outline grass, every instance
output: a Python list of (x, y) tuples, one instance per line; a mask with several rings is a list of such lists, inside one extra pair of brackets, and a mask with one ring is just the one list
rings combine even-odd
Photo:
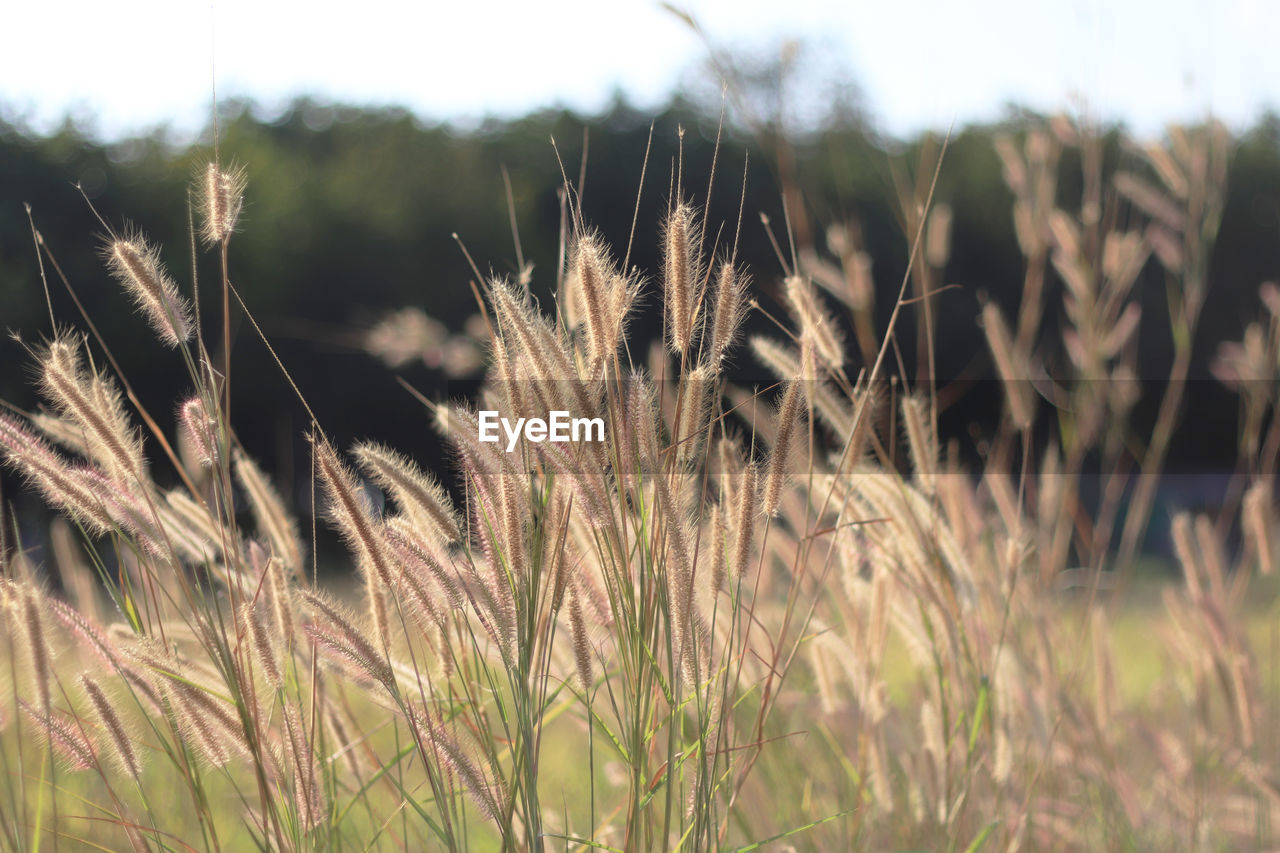
[[(313, 488), (348, 548), (355, 588), (318, 586), (307, 537), (233, 433), (229, 337), (233, 301), (252, 314), (227, 274), (246, 183), (214, 161), (201, 175), (199, 236), (220, 261), (222, 317), (198, 317), (139, 234), (108, 232), (112, 270), (190, 378), (176, 430), (165, 430), (112, 369), (109, 342), (56, 324), (32, 355), (47, 411), (0, 414), (0, 454), (62, 517), (51, 564), (37, 569), (21, 552), (4, 553), (4, 685), (0, 837), (13, 850), (716, 849), (1115, 849), (1267, 847), (1280, 809), (1273, 530), (1274, 396), (1253, 400), (1238, 467), (1245, 549), (1229, 561), (1222, 535), (1238, 512), (1176, 517), (1171, 528), (1181, 579), (1157, 583), (1134, 570), (1180, 405), (1220, 207), (1229, 141), (1219, 126), (1171, 131), (1168, 148), (1145, 148), (1118, 172), (1105, 173), (1091, 128), (1061, 119), (1000, 146), (1027, 271), (1024, 301), (1011, 321), (992, 303), (981, 312), (1007, 405), (981, 470), (966, 470), (939, 435), (931, 337), (949, 318), (931, 308), (949, 258), (949, 210), (931, 198), (946, 146), (892, 170), (912, 251), (886, 328), (875, 330), (865, 255), (836, 227), (827, 244), (782, 253), (778, 338), (738, 341), (744, 312), (764, 309), (735, 257), (736, 229), (704, 222), (676, 171), (657, 281), (647, 281), (588, 227), (566, 182), (565, 257), (552, 299), (533, 300), (527, 284), (475, 276), (489, 375), (475, 400), (423, 401), (455, 455), (459, 503), (409, 457), (372, 443), (339, 448), (311, 421)], [(1136, 361), (1135, 281), (1150, 264), (1167, 278), (1175, 356), (1155, 429), (1139, 433), (1123, 393)], [(556, 444), (526, 434), (512, 450), (479, 440), (479, 410), (532, 419), (557, 411), (604, 420), (605, 441)], [(1086, 194), (1078, 211), (1054, 202), (1059, 153), (1079, 148)], [(733, 388), (724, 367), (748, 351), (778, 378), (766, 388)], [(1062, 353), (1039, 342), (1048, 298), (1060, 299), (1070, 327)], [(663, 311), (664, 338), (645, 352), (626, 330), (639, 310)], [(900, 367), (896, 331), (913, 315), (921, 334), (917, 376)], [(1280, 352), (1280, 315), (1272, 312), (1249, 344)], [(1085, 506), (1080, 482), (1094, 464), (1105, 474), (1101, 504)], [(383, 511), (366, 499), (371, 484), (388, 497)], [(282, 385), (309, 403), (280, 363)]]

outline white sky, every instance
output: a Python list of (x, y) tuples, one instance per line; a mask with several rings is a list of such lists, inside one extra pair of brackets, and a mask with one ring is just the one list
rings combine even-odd
[[(110, 137), (168, 122), (184, 133), (198, 128), (208, 115), (212, 67), (220, 95), (248, 95), (270, 106), (302, 92), (344, 101), (403, 104), (430, 118), (511, 114), (555, 102), (596, 110), (620, 87), (640, 106), (657, 106), (674, 87), (689, 80), (705, 51), (699, 39), (654, 0), (524, 0), (520, 2), (457, 2), (209, 0), (15, 0), (6, 5), (0, 44), (0, 103), (42, 129), (68, 111), (95, 117), (100, 134)], [(1209, 110), (1239, 128), (1267, 105), (1280, 105), (1280, 3), (1273, 0), (697, 0), (683, 0), (717, 45), (765, 49), (788, 37), (812, 40), (819, 66), (845, 68), (862, 87), (870, 113), (882, 129), (897, 134), (997, 115), (1009, 100), (1046, 110), (1083, 103), (1106, 118), (1122, 118), (1142, 134), (1158, 133), (1165, 121), (1200, 118)]]

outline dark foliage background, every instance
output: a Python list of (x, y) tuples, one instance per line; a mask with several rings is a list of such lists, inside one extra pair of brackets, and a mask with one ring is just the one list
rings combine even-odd
[[(244, 102), (225, 107), (219, 125), (222, 153), (247, 167), (249, 184), (241, 231), (232, 242), (231, 276), (327, 430), (343, 447), (359, 437), (383, 440), (444, 471), (447, 459), (425, 411), (396, 380), (397, 374), (431, 398), (446, 394), (446, 377), (418, 363), (394, 372), (359, 349), (360, 333), (393, 309), (417, 305), (456, 332), (476, 310), (468, 264), (452, 235), (457, 233), (485, 273), (516, 274), (503, 169), (507, 172), (524, 255), (535, 264), (533, 289), (545, 299), (556, 277), (562, 164), (576, 184), (586, 152), (583, 216), (621, 252), (627, 244), (647, 146), (651, 146), (631, 259), (642, 271), (658, 270), (658, 224), (672, 197), (677, 165), (683, 162), (684, 195), (704, 204), (719, 120), (677, 98), (656, 114), (641, 114), (620, 100), (599, 116), (551, 110), (463, 129), (423, 121), (405, 112), (299, 101), (277, 116), (264, 117)], [(36, 225), (145, 405), (166, 425), (186, 382), (181, 363), (158, 344), (108, 276), (99, 257), (102, 227), (73, 185), (78, 183), (113, 228), (132, 222), (161, 244), (169, 272), (186, 287), (198, 275), (208, 330), (219, 313), (214, 256), (190, 250), (187, 187), (210, 153), (208, 145), (177, 146), (163, 133), (101, 145), (71, 124), (45, 137), (0, 121), (0, 324), (31, 346), (50, 332), (24, 201), (31, 204)], [(776, 315), (782, 269), (760, 221), (763, 213), (785, 246), (782, 163), (801, 194), (804, 215), (792, 221), (821, 239), (826, 224), (856, 220), (873, 261), (881, 330), (905, 270), (908, 242), (897, 217), (889, 163), (911, 170), (929, 137), (904, 141), (879, 139), (854, 111), (835, 111), (792, 139), (783, 159), (770, 132), (725, 127), (707, 213), (710, 233), (730, 240), (746, 184), (740, 250), (761, 305)], [(1001, 404), (977, 321), (981, 293), (1014, 310), (1023, 265), (1013, 233), (1011, 203), (991, 140), (997, 132), (1020, 134), (1032, 118), (1013, 111), (1000, 125), (966, 127), (953, 133), (939, 180), (936, 199), (952, 206), (955, 215), (946, 283), (960, 285), (937, 296), (939, 383), (956, 382), (941, 428), (971, 454), (995, 427)], [(1238, 339), (1247, 321), (1258, 316), (1257, 285), (1280, 275), (1280, 119), (1267, 115), (1238, 137), (1185, 413), (1170, 458), (1169, 473), (1202, 476), (1172, 501), (1205, 501), (1236, 459), (1236, 402), (1210, 375), (1207, 367), (1220, 341)], [(234, 347), (234, 413), (240, 438), (301, 509), (309, 502), (303, 411), (249, 325), (238, 323)], [(1169, 351), (1163, 278), (1153, 262), (1137, 286), (1144, 312), (1139, 373), (1155, 382), (1166, 373)], [(0, 398), (27, 411), (37, 406), (22, 343), (0, 342)], [(54, 314), (85, 327), (64, 287), (49, 269)], [(1112, 130), (1108, 136), (1108, 166), (1140, 167)], [(21, 518), (36, 511), (6, 472), (0, 484)], [(1078, 191), (1078, 164), (1065, 160), (1059, 196), (1066, 205)], [(1051, 310), (1041, 331), (1041, 349), (1057, 352), (1061, 318)], [(734, 369), (744, 382), (766, 378), (744, 348)], [(1138, 404), (1137, 423), (1151, 423), (1160, 397), (1153, 385)], [(899, 342), (911, 377), (914, 320), (908, 312)], [(660, 312), (649, 310), (635, 327), (641, 339), (657, 334)], [(1054, 281), (1047, 304), (1060, 305), (1060, 284)], [(754, 329), (770, 332), (773, 324), (757, 313)], [(646, 304), (659, 300), (651, 285)]]

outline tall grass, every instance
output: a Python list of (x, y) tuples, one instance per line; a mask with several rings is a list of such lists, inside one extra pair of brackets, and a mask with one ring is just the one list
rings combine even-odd
[[(730, 248), (710, 238), (694, 200), (676, 196), (660, 229), (665, 261), (656, 282), (635, 273), (570, 207), (559, 289), (540, 305), (525, 279), (473, 281), (486, 332), (488, 376), (476, 399), (428, 402), (442, 441), (452, 445), (460, 502), (404, 453), (371, 442), (341, 449), (312, 420), (313, 488), (348, 548), (360, 585), (353, 595), (317, 585), (298, 526), (268, 477), (238, 444), (230, 418), (231, 257), (244, 174), (212, 163), (200, 176), (200, 236), (221, 262), (222, 318), (196, 317), (141, 235), (108, 238), (107, 261), (156, 333), (186, 364), (189, 383), (171, 436), (109, 369), (110, 343), (60, 326), (32, 353), (47, 411), (0, 415), (2, 458), (81, 533), (56, 528), (54, 558), (42, 573), (20, 552), (4, 554), (5, 659), (0, 832), (11, 849), (511, 849), (934, 849), (1267, 847), (1278, 812), (1274, 675), (1259, 663), (1245, 610), (1255, 569), (1274, 566), (1274, 395), (1251, 398), (1240, 468), (1247, 550), (1232, 564), (1213, 518), (1178, 516), (1172, 530), (1185, 584), (1163, 589), (1165, 615), (1149, 617), (1164, 656), (1142, 695), (1130, 688), (1126, 612), (1103, 598), (1103, 578), (1128, 577), (1176, 424), (1221, 203), (1228, 140), (1218, 126), (1176, 131), (1132, 170), (1106, 174), (1091, 129), (1060, 120), (1000, 146), (1027, 272), (1022, 304), (1011, 323), (992, 302), (981, 314), (1007, 403), (983, 471), (967, 471), (939, 436), (930, 337), (944, 319), (931, 309), (950, 254), (950, 209), (931, 205), (941, 149), (920, 164), (915, 182), (894, 168), (912, 252), (887, 329), (875, 331), (869, 261), (846, 227), (829, 229), (826, 247), (803, 246), (780, 288), (791, 327), (741, 346), (739, 328), (754, 291)], [(1153, 255), (1167, 277), (1176, 354), (1154, 431), (1141, 436), (1130, 421), (1138, 314), (1132, 288)], [(533, 419), (557, 410), (604, 421), (603, 442), (480, 441), (480, 410)], [(1061, 210), (1055, 190), (1061, 151), (1080, 149), (1085, 191), (1079, 211)], [(919, 308), (921, 374), (895, 370), (894, 332), (903, 313)], [(628, 344), (627, 321), (640, 310), (662, 310), (664, 337), (647, 355)], [(1224, 379), (1237, 380), (1273, 334), (1253, 331), (1218, 361)], [(724, 370), (749, 350), (778, 380), (759, 389), (731, 387)], [(1041, 345), (1047, 301), (1060, 292), (1069, 325), (1062, 354)], [(1089, 463), (1106, 472), (1097, 507), (1080, 498)], [(1054, 436), (1043, 457), (1032, 458), (1037, 428)], [(381, 511), (367, 497), (373, 484), (390, 500)]]

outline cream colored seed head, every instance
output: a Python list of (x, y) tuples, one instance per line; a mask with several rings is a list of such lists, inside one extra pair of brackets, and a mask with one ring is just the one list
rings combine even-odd
[(241, 212), (246, 181), (244, 170), (240, 168), (225, 170), (211, 161), (204, 170), (200, 190), (204, 218), (202, 236), (206, 244), (212, 245), (225, 242), (235, 230)]

